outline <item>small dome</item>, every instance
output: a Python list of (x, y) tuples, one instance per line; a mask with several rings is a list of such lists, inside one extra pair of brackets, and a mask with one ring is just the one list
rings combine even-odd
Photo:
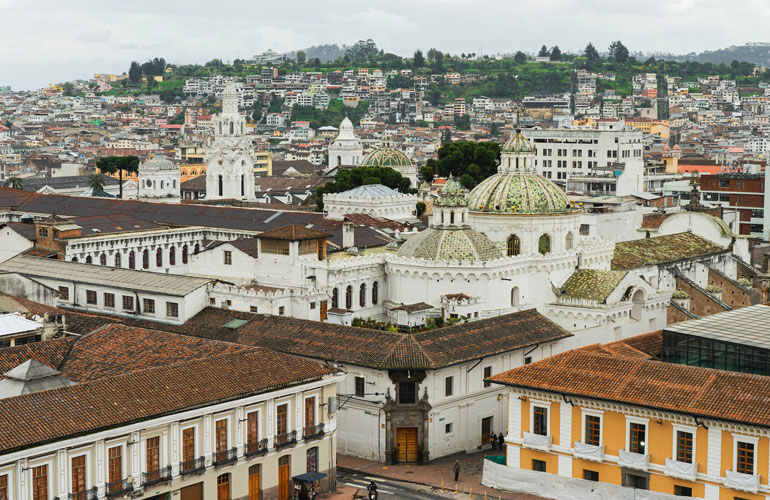
[(401, 151), (397, 149), (388, 147), (383, 147), (375, 150), (368, 154), (362, 161), (360, 166), (391, 167), (408, 167), (413, 165), (410, 159)]
[(176, 165), (171, 161), (167, 159), (164, 155), (160, 154), (156, 154), (150, 159), (144, 162), (140, 167), (140, 169), (145, 170), (177, 170)]
[(434, 201), (434, 205), (439, 206), (446, 206), (463, 207), (467, 205), (463, 190), (459, 183), (455, 179), (450, 177), (442, 188), (439, 193), (439, 197)]
[(502, 152), (519, 153), (534, 153), (535, 149), (530, 142), (522, 135), (521, 130), (517, 130), (515, 135), (506, 141), (502, 148)]
[(434, 260), (486, 261), (501, 258), (502, 254), (495, 244), (482, 233), (469, 229), (447, 229), (429, 228), (408, 238), (398, 251), (398, 256)]
[(338, 194), (340, 197), (373, 199), (389, 197), (400, 197), (409, 196), (386, 186), (381, 184), (370, 184), (356, 187)]
[(473, 189), (467, 199), (469, 210), (477, 212), (526, 214), (541, 214), (566, 213), (571, 211), (570, 202), (565, 193), (553, 182), (539, 175), (528, 173), (498, 173), (486, 179)]

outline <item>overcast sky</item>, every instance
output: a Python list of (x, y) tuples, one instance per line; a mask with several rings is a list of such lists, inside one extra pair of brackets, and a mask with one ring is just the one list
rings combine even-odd
[(418, 48), (433, 48), (452, 53), (474, 52), (488, 54), (517, 51), (534, 52), (542, 45), (559, 45), (563, 51), (580, 51), (590, 40), (603, 52), (612, 40), (620, 39), (633, 51), (699, 52), (752, 41), (761, 41), (770, 23), (770, 2), (766, 0), (651, 0), (642, 3), (624, 0), (391, 0), (382, 3), (363, 0), (291, 0), (287, 1), (179, 0), (0, 0), (0, 85), (11, 85), (16, 89), (36, 88), (57, 82), (90, 77), (96, 72), (125, 72), (133, 59), (141, 62), (158, 55), (173, 63), (203, 63), (217, 56), (225, 60), (246, 58), (270, 48), (281, 52), (323, 43), (351, 44), (360, 39), (372, 38), (383, 50), (409, 56)]

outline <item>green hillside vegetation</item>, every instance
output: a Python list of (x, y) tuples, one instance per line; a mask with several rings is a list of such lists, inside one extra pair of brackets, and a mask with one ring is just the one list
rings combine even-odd
[(295, 106), (292, 108), (291, 121), (310, 121), (310, 126), (316, 130), (318, 127), (331, 125), (337, 127), (347, 114), (354, 123), (358, 123), (363, 116), (368, 110), (368, 101), (360, 101), (355, 109), (344, 106), (341, 100), (332, 98), (326, 110), (316, 108), (309, 106)]

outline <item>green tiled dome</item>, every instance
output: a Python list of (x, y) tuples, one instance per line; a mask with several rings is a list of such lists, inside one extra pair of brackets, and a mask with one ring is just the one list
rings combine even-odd
[(436, 260), (485, 261), (503, 257), (500, 250), (482, 233), (469, 229), (445, 229), (429, 228), (407, 239), (398, 252), (398, 256)]
[(441, 190), (438, 197), (434, 202), (434, 206), (465, 207), (467, 202), (462, 188), (456, 180), (452, 178), (449, 178), (444, 186)]
[(368, 154), (362, 161), (360, 166), (391, 167), (406, 167), (414, 165), (402, 151), (394, 148), (382, 147)]
[(517, 130), (515, 135), (506, 141), (503, 146), (501, 152), (521, 153), (534, 153), (535, 150), (531, 143), (522, 135), (520, 130)]
[(486, 179), (473, 189), (468, 198), (468, 206), (470, 211), (483, 212), (529, 214), (540, 214), (563, 213), (571, 211), (569, 200), (563, 190), (549, 180), (539, 175), (528, 173), (498, 173)]

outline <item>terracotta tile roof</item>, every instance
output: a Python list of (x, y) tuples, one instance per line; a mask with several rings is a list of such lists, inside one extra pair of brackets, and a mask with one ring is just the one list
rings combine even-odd
[(183, 190), (201, 191), (206, 192), (206, 176), (207, 175), (203, 174), (187, 180), (180, 183), (180, 189)]
[(334, 371), (321, 364), (259, 349), (251, 349), (247, 351), (224, 354), (82, 383), (67, 387), (18, 396), (0, 400), (0, 419), (4, 424), (0, 429), (0, 452), (7, 453), (40, 444), (54, 442), (72, 436), (94, 432), (226, 401), (233, 400), (318, 379)]
[[(215, 308), (207, 308), (183, 325), (160, 324), (142, 320), (125, 319), (130, 324), (162, 329), (191, 335), (261, 347), (294, 355), (381, 369), (435, 369), (571, 336), (571, 334), (532, 309), (419, 333), (405, 334), (278, 316), (258, 315)], [(248, 321), (234, 330), (223, 326), (234, 318)]]
[(330, 234), (310, 228), (294, 224), (293, 224), (260, 233), (257, 237), (262, 239), (286, 240), (291, 241), (306, 240), (324, 238), (331, 238)]
[(593, 300), (604, 303), (608, 297), (617, 287), (623, 279), (627, 275), (627, 271), (607, 271), (595, 269), (581, 269), (574, 272), (561, 287), (561, 291), (566, 297)]
[(392, 310), (400, 310), (405, 311), (410, 313), (434, 309), (434, 306), (423, 302), (411, 304), (403, 304), (397, 307), (392, 308)]
[(565, 395), (597, 399), (697, 416), (770, 427), (770, 377), (647, 360), (636, 357), (617, 356), (579, 350), (574, 350), (493, 376), (490, 380), (509, 386), (539, 390)]
[(654, 265), (708, 255), (726, 250), (725, 248), (692, 233), (677, 233), (674, 234), (616, 243), (614, 256), (611, 264), (612, 270), (625, 270)]
[(405, 229), (405, 225), (399, 222), (383, 218), (376, 218), (367, 214), (345, 214), (343, 218), (359, 226), (366, 226), (381, 229), (387, 229), (403, 231)]
[(33, 359), (54, 368), (60, 365), (74, 343), (73, 337), (68, 337), (42, 342), (38, 342), (0, 349), (0, 374), (4, 374), (29, 359)]

